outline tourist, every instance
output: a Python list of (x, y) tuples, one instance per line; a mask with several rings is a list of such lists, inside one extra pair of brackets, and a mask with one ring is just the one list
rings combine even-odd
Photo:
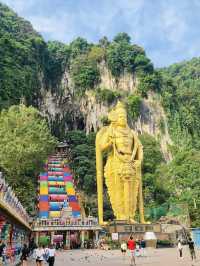
[(127, 245), (125, 241), (123, 241), (121, 245), (121, 250), (124, 261), (125, 259), (125, 257), (127, 249)]
[(130, 236), (130, 238), (128, 242), (128, 247), (131, 259), (131, 265), (136, 265), (135, 260), (135, 253), (136, 245), (135, 241), (134, 241), (132, 236)]
[(35, 253), (36, 261), (36, 265), (38, 266), (42, 266), (43, 264), (45, 253), (44, 248), (43, 250), (42, 246), (39, 246), (39, 248), (36, 248)]
[(22, 265), (23, 266), (27, 266), (27, 259), (29, 254), (29, 250), (26, 244), (24, 244), (22, 251), (21, 260), (20, 258)]
[(48, 258), (47, 262), (49, 263), (49, 266), (53, 266), (55, 261), (55, 257), (56, 253), (54, 245), (50, 245), (48, 249)]
[(5, 247), (6, 247), (5, 243), (1, 240), (0, 241), (0, 266), (3, 265), (3, 252)]
[(178, 247), (179, 257), (182, 258), (183, 256), (183, 247), (180, 239), (178, 242)]
[(192, 262), (195, 258), (196, 260), (196, 256), (194, 242), (192, 239), (192, 238), (189, 238), (188, 244), (191, 256)]
[(136, 239), (136, 246), (135, 253), (135, 257), (137, 257), (141, 256), (141, 249), (140, 240)]
[(146, 243), (144, 239), (142, 238), (140, 245), (141, 245), (141, 256), (144, 256), (142, 257), (146, 256), (146, 250), (145, 252), (146, 244)]

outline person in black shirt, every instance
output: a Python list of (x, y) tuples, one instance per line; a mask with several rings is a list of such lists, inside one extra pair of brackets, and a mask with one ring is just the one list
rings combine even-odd
[(141, 256), (146, 256), (145, 247), (146, 249), (146, 243), (144, 239), (142, 239), (141, 242)]
[(195, 249), (194, 245), (194, 241), (190, 238), (189, 239), (188, 244), (191, 256), (192, 260), (196, 259)]
[(27, 258), (29, 254), (29, 250), (26, 244), (25, 243), (22, 250), (21, 261), (23, 266), (26, 266), (27, 264)]

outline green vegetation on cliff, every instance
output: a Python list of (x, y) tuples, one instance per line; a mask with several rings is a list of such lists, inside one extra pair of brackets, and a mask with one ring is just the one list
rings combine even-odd
[(40, 94), (42, 76), (41, 75), (44, 70), (45, 50), (46, 45), (41, 36), (34, 31), (30, 23), (20, 18), (10, 9), (0, 3), (0, 108), (9, 106), (13, 104), (18, 104), (22, 98), (26, 99), (27, 103), (35, 104), (37, 101)]
[(189, 61), (171, 65), (172, 66), (160, 70), (160, 74), (162, 75), (162, 86), (161, 93), (163, 105), (168, 117), (168, 123), (170, 134), (174, 143), (171, 149), (174, 158), (173, 161), (159, 169), (158, 173), (161, 178), (163, 183), (170, 193), (170, 202), (180, 203), (185, 203), (189, 205), (189, 212), (192, 223), (192, 226), (199, 226), (199, 210), (200, 196), (197, 192), (198, 188), (199, 176), (198, 167), (199, 163), (200, 133), (200, 92), (199, 88), (200, 84), (200, 58), (194, 58)]
[(200, 89), (199, 91), (200, 83), (200, 58), (195, 58), (190, 61), (172, 65), (168, 68), (162, 69), (161, 71), (163, 78), (163, 82), (161, 94), (163, 98), (163, 104), (168, 114), (169, 122), (171, 129), (171, 133), (175, 141), (181, 148), (190, 146), (199, 149), (200, 145), (199, 139), (200, 135)]

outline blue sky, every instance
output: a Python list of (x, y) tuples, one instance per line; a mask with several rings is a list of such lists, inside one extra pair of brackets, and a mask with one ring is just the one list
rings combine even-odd
[(9, 6), (21, 16), (30, 21), (36, 30), (41, 33), (46, 40), (57, 40), (68, 43), (79, 36), (84, 37), (90, 42), (97, 42), (101, 37), (106, 36), (111, 39), (119, 32), (127, 32), (132, 38), (133, 42), (144, 47), (148, 56), (150, 57), (156, 67), (166, 66), (186, 59), (190, 59), (195, 56), (200, 56), (200, 0), (0, 0)]

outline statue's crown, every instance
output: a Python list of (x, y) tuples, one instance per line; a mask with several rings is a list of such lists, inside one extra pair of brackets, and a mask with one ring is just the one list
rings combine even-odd
[(118, 114), (121, 112), (126, 113), (126, 109), (124, 104), (122, 102), (118, 101), (116, 107), (115, 105), (114, 109), (112, 109), (108, 115), (108, 119), (112, 122), (116, 122), (118, 117)]

